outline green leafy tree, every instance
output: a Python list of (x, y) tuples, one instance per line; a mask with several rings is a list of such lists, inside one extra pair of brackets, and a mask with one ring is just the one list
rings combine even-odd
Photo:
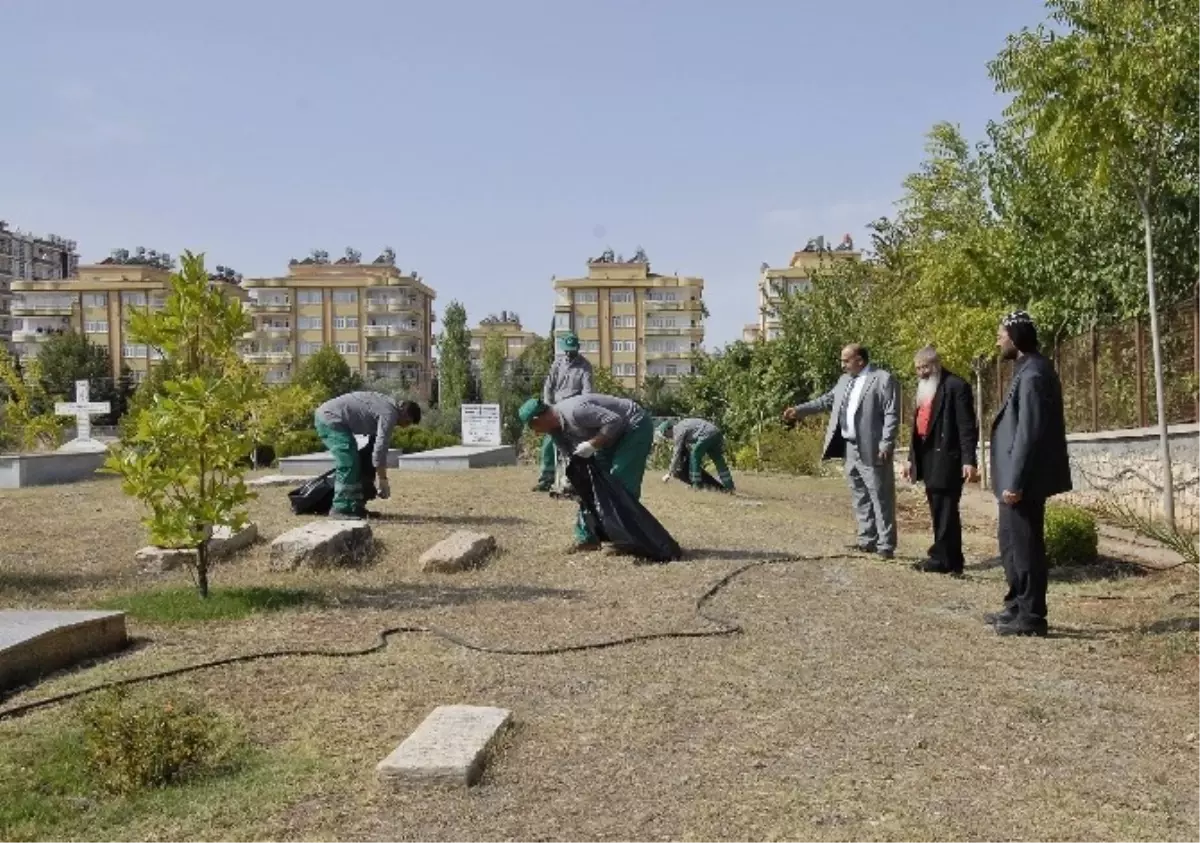
[(295, 383), (315, 396), (318, 404), (351, 392), (361, 390), (363, 385), (360, 375), (352, 371), (344, 357), (332, 346), (326, 345), (310, 356), (303, 362), (295, 378)]
[(486, 403), (505, 404), (506, 393), (507, 346), (503, 334), (499, 332), (489, 332), (485, 339), (481, 353), (480, 370), (480, 383), (482, 401)]
[(261, 377), (238, 358), (238, 342), (251, 324), (239, 301), (210, 288), (202, 254), (183, 253), (180, 271), (171, 276), (166, 304), (159, 312), (146, 310), (133, 313), (128, 327), (131, 340), (161, 349), (171, 367), (170, 376), (146, 408), (138, 412), (132, 432), (108, 458), (105, 469), (121, 476), (123, 491), (145, 503), (151, 513), (145, 520), (154, 542), (160, 546), (194, 548), (198, 591), (202, 597), (208, 597), (208, 543), (216, 526), (240, 529), (247, 520), (246, 505), (252, 496), (244, 484), (245, 459), (255, 444), (253, 409), (264, 396)]
[(70, 331), (49, 338), (40, 348), (38, 358), (42, 372), (41, 381), (47, 394), (63, 400), (74, 400), (75, 380), (89, 381), (91, 401), (109, 401), (113, 411), (98, 422), (110, 423), (124, 414), (130, 397), (128, 369), (124, 369), (124, 377), (114, 380), (112, 376), (111, 358), (106, 347), (90, 342), (85, 335)]
[(455, 418), (459, 416), (461, 406), (467, 398), (471, 380), (470, 361), (470, 336), (467, 326), (467, 312), (459, 301), (450, 301), (442, 318), (443, 329), (437, 340), (440, 385), (439, 394), (439, 405), (444, 416)]
[(593, 364), (592, 381), (593, 392), (625, 398), (631, 397), (631, 393), (613, 374), (609, 367)]
[[(259, 443), (270, 444), (276, 451), (294, 453), (297, 444), (307, 439), (313, 428), (313, 415), (316, 408), (321, 402), (319, 394), (310, 388), (295, 383), (271, 387), (263, 387), (264, 397), (251, 405), (249, 422)], [(258, 449), (254, 448), (251, 467), (258, 468)]]
[(1200, 84), (1195, 61), (1200, 48), (1200, 26), (1194, 1), (1183, 0), (1047, 0), (1051, 21), (1013, 36), (989, 69), (1000, 91), (1014, 95), (1006, 114), (1017, 128), (1024, 130), (1052, 163), (1068, 174), (1088, 174), (1095, 182), (1123, 193), (1140, 211), (1143, 231), (1147, 305), (1150, 321), (1163, 480), (1163, 508), (1168, 528), (1174, 528), (1174, 499), (1165, 403), (1155, 270), (1155, 232), (1169, 181), (1179, 173), (1181, 160), (1194, 174)]
[(65, 419), (56, 415), (42, 385), (42, 372), (38, 359), (28, 361), (23, 370), (4, 346), (0, 344), (0, 388), (4, 396), (3, 413), (0, 417), (0, 447), (17, 447), (25, 451), (56, 446), (59, 440), (59, 435), (65, 424)]

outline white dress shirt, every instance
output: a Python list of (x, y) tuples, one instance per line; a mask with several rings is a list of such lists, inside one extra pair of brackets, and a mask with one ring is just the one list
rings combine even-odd
[(870, 369), (865, 367), (854, 379), (847, 400), (845, 416), (842, 429), (842, 438), (848, 441), (855, 441), (857, 437), (855, 426), (855, 417)]

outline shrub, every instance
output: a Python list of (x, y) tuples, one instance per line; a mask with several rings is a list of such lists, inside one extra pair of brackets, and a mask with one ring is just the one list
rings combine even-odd
[(821, 474), (821, 459), (825, 425), (806, 420), (793, 429), (771, 427), (764, 430), (753, 440), (736, 449), (733, 453), (734, 462), (737, 468), (815, 476)]
[(85, 708), (83, 713), (85, 750), (89, 769), (101, 787), (112, 793), (127, 794), (140, 789), (168, 785), (217, 760), (219, 720), (215, 714), (194, 702), (167, 697), (131, 697), (119, 688), (105, 694)]
[(400, 448), (406, 454), (410, 454), (460, 444), (457, 437), (436, 430), (432, 430), (421, 427), (411, 426), (407, 428), (396, 428), (393, 432), (390, 445), (395, 448)]
[(306, 454), (324, 451), (325, 448), (314, 428), (306, 431), (299, 431), (289, 436), (286, 442), (277, 443), (274, 447), (274, 455), (276, 459), (301, 454)]
[(1052, 505), (1047, 507), (1045, 518), (1045, 534), (1047, 558), (1050, 567), (1091, 564), (1097, 560), (1099, 533), (1095, 517), (1088, 511), (1077, 507), (1064, 505)]

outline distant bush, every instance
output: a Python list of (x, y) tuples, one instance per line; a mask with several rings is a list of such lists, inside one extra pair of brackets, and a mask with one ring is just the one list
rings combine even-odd
[(821, 473), (822, 449), (825, 425), (806, 420), (792, 429), (773, 427), (763, 430), (756, 440), (744, 444), (732, 453), (735, 467), (746, 470), (754, 470), (816, 476)]
[(421, 427), (411, 426), (407, 428), (396, 428), (393, 432), (391, 440), (391, 447), (402, 449), (405, 454), (410, 454), (459, 444), (459, 438), (446, 433)]
[(1099, 534), (1096, 520), (1092, 513), (1078, 507), (1056, 504), (1047, 507), (1045, 515), (1045, 533), (1047, 560), (1050, 567), (1094, 564), (1097, 558)]
[(194, 702), (166, 697), (129, 697), (123, 689), (116, 689), (99, 698), (83, 710), (84, 742), (88, 766), (99, 785), (108, 792), (126, 794), (145, 788), (165, 786), (217, 761), (220, 743), (217, 739), (220, 723), (216, 715)]
[(315, 430), (299, 431), (289, 436), (288, 441), (277, 444), (274, 448), (275, 459), (301, 454), (306, 454), (324, 451), (325, 448)]

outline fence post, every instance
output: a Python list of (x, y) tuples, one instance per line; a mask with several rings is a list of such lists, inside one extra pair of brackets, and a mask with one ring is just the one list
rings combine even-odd
[(1139, 317), (1134, 319), (1135, 327), (1136, 374), (1137, 410), (1138, 425), (1143, 428), (1148, 425), (1146, 409), (1146, 397), (1144, 339), (1141, 318)]
[(1090, 341), (1090, 370), (1091, 398), (1091, 432), (1099, 432), (1099, 397), (1098, 374), (1098, 339), (1094, 321), (1089, 331)]

